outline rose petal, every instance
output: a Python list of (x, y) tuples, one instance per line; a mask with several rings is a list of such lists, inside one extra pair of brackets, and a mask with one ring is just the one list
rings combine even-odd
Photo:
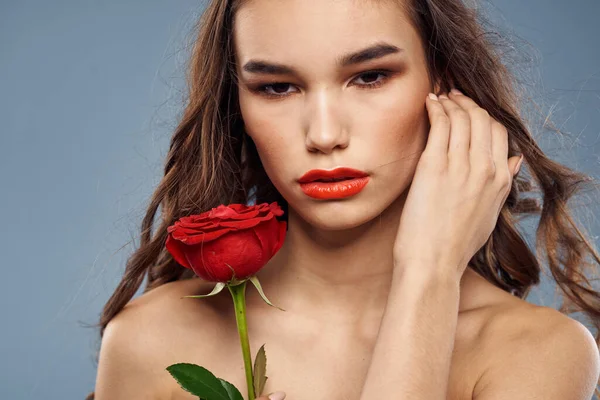
[(279, 221), (274, 217), (283, 215), (283, 211), (276, 202), (249, 206), (241, 204), (220, 205), (206, 212), (181, 218), (168, 228), (167, 249), (178, 263), (187, 268), (193, 269), (196, 274), (205, 280), (221, 282), (226, 282), (232, 278), (233, 273), (227, 264), (234, 268), (236, 277), (240, 279), (256, 274), (283, 245), (287, 228), (286, 223)]
[(189, 264), (185, 255), (185, 251), (182, 247), (181, 242), (174, 239), (169, 235), (166, 240), (166, 247), (169, 252), (175, 260), (178, 263), (184, 267), (191, 269), (191, 265)]

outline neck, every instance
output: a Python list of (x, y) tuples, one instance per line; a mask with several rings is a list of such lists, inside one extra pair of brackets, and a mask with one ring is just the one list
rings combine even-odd
[[(360, 226), (344, 231), (322, 230), (310, 225), (290, 208), (286, 238), (283, 246), (264, 268), (257, 274), (268, 298), (280, 307), (293, 310), (293, 314), (301, 314), (317, 320), (338, 323), (356, 324), (367, 319), (380, 319), (386, 306), (394, 270), (392, 252), (405, 197), (401, 197), (390, 205), (382, 214)], [(473, 286), (485, 280), (468, 267), (461, 280), (461, 298), (460, 311), (471, 308), (475, 302)], [(256, 300), (262, 302), (256, 295)]]
[[(386, 304), (393, 272), (393, 261), (392, 250), (405, 197), (401, 197), (380, 215), (368, 222), (357, 227), (343, 231), (323, 230), (310, 225), (290, 208), (286, 238), (283, 246), (268, 264), (258, 274), (260, 281), (269, 287), (267, 295), (273, 302), (277, 300), (282, 308), (289, 308), (315, 316), (324, 313), (329, 318), (333, 315), (348, 319), (381, 315)], [(269, 293), (273, 293), (272, 300)]]
[[(357, 227), (345, 231), (322, 230), (310, 225), (290, 208), (286, 238), (283, 246), (257, 275), (267, 296), (272, 302), (296, 315), (302, 315), (318, 322), (354, 326), (368, 320), (381, 320), (390, 292), (394, 268), (392, 251), (406, 197), (400, 196), (398, 200), (390, 205), (382, 214)], [(489, 283), (475, 271), (467, 266), (460, 283), (460, 298), (459, 313), (478, 307), (485, 300), (477, 288), (487, 284), (489, 290), (500, 292), (489, 288)], [(269, 309), (257, 295), (252, 297)]]

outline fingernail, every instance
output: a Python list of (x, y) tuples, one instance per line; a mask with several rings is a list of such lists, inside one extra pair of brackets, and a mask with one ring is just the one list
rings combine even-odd
[(463, 95), (463, 93), (457, 89), (456, 88), (452, 88), (454, 89), (451, 89), (451, 93), (455, 94), (456, 95)]
[(284, 400), (286, 396), (286, 393), (282, 391), (278, 391), (268, 395), (268, 398), (271, 400)]
[(523, 155), (522, 153), (515, 169), (515, 173), (513, 174), (517, 174), (519, 172), (523, 159)]
[(434, 93), (430, 93), (429, 96), (430, 99), (437, 101), (438, 99), (438, 98)]

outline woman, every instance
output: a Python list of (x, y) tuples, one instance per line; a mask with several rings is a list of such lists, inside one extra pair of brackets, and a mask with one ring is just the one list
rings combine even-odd
[[(95, 399), (192, 399), (164, 369), (170, 364), (185, 361), (201, 365), (244, 391), (245, 379), (231, 299), (225, 293), (195, 302), (180, 296), (207, 293), (213, 284), (195, 279), (165, 251), (167, 227), (181, 216), (200, 213), (220, 204), (276, 201), (284, 206), (288, 229), (284, 246), (258, 274), (268, 298), (287, 312), (266, 306), (254, 290), (246, 292), (251, 348), (266, 344), (269, 370), (265, 393), (281, 390), (292, 400), (401, 398), (406, 399), (590, 399), (599, 377), (598, 342), (582, 324), (554, 309), (529, 304), (524, 300), (530, 288), (539, 282), (540, 264), (516, 229), (516, 218), (541, 212), (537, 244), (547, 250), (547, 262), (570, 307), (585, 312), (597, 328), (600, 321), (599, 296), (581, 276), (585, 268), (600, 263), (600, 257), (570, 217), (565, 203), (588, 178), (548, 159), (536, 144), (519, 116), (511, 77), (486, 39), (473, 11), (458, 0), (336, 1), (312, 0), (210, 1), (201, 23), (189, 70), (190, 101), (171, 142), (163, 179), (156, 190), (143, 223), (141, 247), (130, 257), (124, 277), (105, 307), (100, 322), (102, 338)], [(368, 183), (360, 190), (344, 191), (344, 184), (321, 183), (321, 190), (299, 182), (309, 169), (334, 170), (338, 167), (353, 168)], [(542, 193), (543, 207), (518, 195), (536, 188)], [(533, 179), (517, 177), (522, 153)], [(144, 295), (131, 300), (146, 274), (149, 280)], [(163, 219), (152, 235), (153, 218), (160, 205)], [(338, 170), (337, 178), (349, 179), (349, 170)]]

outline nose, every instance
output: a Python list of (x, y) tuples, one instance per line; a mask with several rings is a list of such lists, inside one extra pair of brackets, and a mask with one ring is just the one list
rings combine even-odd
[(321, 152), (329, 155), (337, 146), (342, 149), (347, 147), (349, 143), (349, 137), (339, 107), (340, 102), (332, 96), (327, 94), (325, 90), (318, 92), (315, 99), (314, 107), (307, 107), (308, 113), (307, 117), (308, 121), (308, 128), (305, 141), (307, 149), (311, 152)]

